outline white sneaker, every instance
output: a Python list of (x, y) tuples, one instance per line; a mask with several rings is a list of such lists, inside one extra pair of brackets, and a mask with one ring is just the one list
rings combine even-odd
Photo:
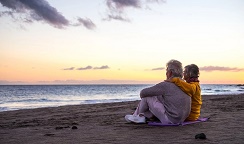
[(146, 119), (145, 116), (140, 115), (142, 116), (138, 115), (127, 115), (126, 114), (125, 119), (127, 122), (141, 123), (146, 123)]
[(130, 122), (129, 117), (132, 117), (134, 115), (126, 115), (125, 118), (126, 121), (130, 123), (131, 121)]

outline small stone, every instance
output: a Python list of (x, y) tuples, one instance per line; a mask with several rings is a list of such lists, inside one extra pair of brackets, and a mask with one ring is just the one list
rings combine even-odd
[(77, 126), (72, 126), (72, 129), (78, 129)]
[(195, 139), (206, 139), (206, 135), (204, 133), (200, 133), (200, 134), (195, 135)]

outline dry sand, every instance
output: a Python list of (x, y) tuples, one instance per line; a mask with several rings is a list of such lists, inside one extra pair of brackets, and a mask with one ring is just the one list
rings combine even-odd
[[(151, 143), (155, 144), (160, 143), (213, 143), (244, 143), (244, 94), (231, 96), (232, 95), (221, 96), (203, 96), (203, 102), (201, 114), (201, 117), (211, 117), (207, 122), (198, 123), (190, 125), (182, 126), (163, 127), (149, 126), (146, 124), (129, 124), (124, 121), (124, 116), (134, 111), (139, 101), (118, 103), (98, 104), (69, 106), (65, 106), (53, 108), (44, 108), (14, 111), (0, 112), (0, 144), (58, 144), (101, 143), (111, 143), (115, 144), (119, 143), (140, 144), (144, 143), (147, 144)], [(195, 139), (195, 135), (201, 133), (205, 133), (208, 139)]]

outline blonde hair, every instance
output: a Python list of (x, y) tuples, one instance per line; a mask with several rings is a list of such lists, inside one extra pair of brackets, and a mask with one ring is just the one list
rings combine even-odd
[(172, 76), (174, 77), (178, 77), (182, 78), (183, 76), (183, 72), (182, 63), (180, 61), (172, 59), (173, 60), (168, 61), (167, 65), (166, 63), (167, 71), (171, 71), (172, 72)]

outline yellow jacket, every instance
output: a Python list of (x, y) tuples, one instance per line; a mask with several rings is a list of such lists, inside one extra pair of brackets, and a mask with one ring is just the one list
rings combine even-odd
[(201, 92), (201, 90), (199, 82), (192, 82), (188, 83), (179, 78), (175, 78), (177, 77), (173, 78), (170, 81), (174, 83), (179, 87), (188, 95), (190, 96), (192, 101), (191, 106), (191, 111), (189, 115), (186, 119), (186, 121), (193, 121), (198, 119), (200, 115), (200, 111), (202, 103)]

